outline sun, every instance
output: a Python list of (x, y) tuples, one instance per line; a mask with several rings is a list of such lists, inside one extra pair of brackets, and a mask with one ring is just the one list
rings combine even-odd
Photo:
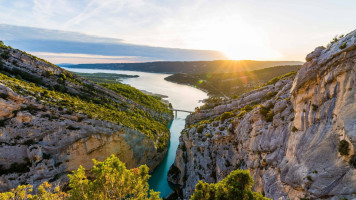
[(187, 38), (191, 38), (189, 42), (193, 48), (217, 50), (225, 54), (228, 59), (237, 60), (268, 60), (279, 59), (283, 56), (278, 52), (272, 49), (268, 44), (269, 40), (265, 31), (252, 26), (244, 21), (237, 15), (232, 16), (222, 15), (218, 16), (220, 17), (210, 18), (205, 22), (201, 20), (198, 25), (192, 26), (195, 27)]

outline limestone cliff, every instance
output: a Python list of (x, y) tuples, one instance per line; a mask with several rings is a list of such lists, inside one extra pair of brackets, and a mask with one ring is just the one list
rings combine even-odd
[[(274, 199), (295, 199), (308, 198), (315, 199), (326, 198), (337, 199), (341, 197), (356, 198), (356, 158), (355, 154), (356, 136), (356, 30), (332, 44), (327, 48), (319, 47), (306, 57), (307, 61), (295, 76), (286, 76), (271, 84), (243, 95), (239, 99), (204, 105), (201, 110), (187, 117), (187, 125), (180, 138), (180, 142), (175, 161), (169, 172), (169, 181), (179, 185), (185, 200), (193, 193), (195, 184), (200, 180), (208, 182), (218, 182), (235, 169), (249, 169), (255, 181), (254, 190), (263, 193), (267, 197)], [(346, 147), (343, 153), (339, 151), (340, 140)]]
[[(119, 93), (100, 86), (40, 59), (3, 45), (0, 49), (1, 56), (0, 63), (0, 191), (5, 191), (15, 187), (20, 184), (31, 184), (36, 186), (44, 181), (56, 183), (65, 183), (67, 179), (67, 174), (76, 169), (81, 165), (88, 169), (92, 166), (92, 158), (102, 161), (111, 154), (116, 154), (130, 169), (146, 163), (153, 170), (164, 157), (169, 136), (168, 124), (172, 117), (171, 112), (165, 108), (162, 112), (123, 96)], [(142, 122), (157, 126), (152, 128), (154, 132)], [(140, 113), (129, 113), (133, 110)], [(104, 111), (113, 111), (108, 113)]]

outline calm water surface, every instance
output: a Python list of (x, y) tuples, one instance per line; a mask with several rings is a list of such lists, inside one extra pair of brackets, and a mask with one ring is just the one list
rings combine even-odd
[[(70, 71), (76, 72), (93, 73), (99, 72), (124, 74), (133, 75), (139, 75), (139, 78), (132, 78), (124, 79), (122, 82), (130, 85), (138, 89), (168, 96), (167, 100), (173, 105), (173, 108), (178, 109), (193, 111), (195, 107), (202, 105), (203, 104), (198, 101), (207, 98), (207, 93), (192, 87), (173, 83), (164, 80), (169, 74), (152, 73), (131, 71), (113, 70), (91, 69), (82, 69), (64, 68)], [(173, 163), (175, 158), (176, 152), (179, 142), (180, 131), (184, 128), (186, 115), (188, 114), (178, 112), (178, 116), (173, 121), (170, 127), (171, 136), (168, 151), (166, 156), (160, 165), (154, 171), (149, 181), (150, 187), (156, 191), (161, 191), (161, 197), (165, 197), (173, 191), (170, 187), (167, 180), (167, 175), (169, 168)]]

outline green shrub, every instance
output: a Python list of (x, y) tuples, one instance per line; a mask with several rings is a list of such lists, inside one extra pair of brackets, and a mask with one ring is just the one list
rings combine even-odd
[(54, 72), (52, 71), (44, 71), (46, 72), (42, 75), (48, 78), (49, 77), (54, 75)]
[(261, 105), (259, 111), (259, 113), (263, 116), (264, 120), (268, 122), (272, 122), (273, 120), (274, 113), (272, 109), (274, 106), (274, 105), (270, 103), (268, 106)]
[(1, 58), (5, 59), (6, 60), (10, 58), (10, 55), (8, 51), (6, 50), (2, 52), (4, 53), (1, 54)]
[(230, 112), (224, 112), (221, 116), (221, 122), (224, 122), (225, 120), (234, 116), (234, 113)]
[(273, 91), (269, 91), (266, 95), (266, 96), (263, 97), (264, 100), (268, 100), (275, 96), (275, 94), (276, 96), (278, 92), (277, 91), (271, 92)]
[(308, 174), (307, 179), (310, 181), (312, 181), (311, 175), (310, 177)]
[(207, 138), (212, 138), (214, 136), (212, 134), (208, 133), (205, 135)]
[(312, 109), (313, 111), (317, 111), (318, 107), (318, 105), (314, 104), (312, 104)]
[(254, 181), (250, 174), (249, 170), (233, 170), (229, 175), (219, 182), (210, 184), (203, 181), (199, 181), (199, 183), (195, 186), (195, 190), (190, 200), (226, 200), (231, 199), (248, 200), (252, 199), (261, 200), (267, 200), (267, 198), (263, 197), (261, 193), (253, 192), (251, 189), (254, 184)]
[(247, 105), (245, 106), (240, 110), (248, 112), (252, 111), (255, 106)]
[(204, 126), (203, 125), (199, 125), (197, 128), (197, 133), (202, 133), (204, 129)]
[(64, 80), (68, 79), (67, 78), (66, 74), (65, 73), (61, 73), (59, 77), (63, 79)]
[(70, 125), (66, 128), (69, 130), (80, 130), (80, 128), (79, 127), (75, 127), (71, 125)]
[(343, 49), (347, 47), (347, 42), (345, 42), (339, 46), (339, 49)]
[(269, 110), (266, 117), (265, 118), (266, 121), (268, 122), (272, 122), (273, 120), (274, 115), (274, 111), (273, 110)]
[(8, 99), (9, 95), (6, 93), (0, 93), (0, 98), (2, 98), (6, 100)]
[(328, 49), (332, 44), (336, 43), (339, 39), (340, 39), (344, 37), (344, 35), (339, 35), (341, 36), (336, 35), (332, 40), (332, 42), (331, 40), (327, 46)]
[(294, 125), (291, 130), (293, 132), (299, 131), (298, 130)]
[(289, 78), (295, 76), (297, 72), (293, 71), (288, 73), (283, 75), (282, 75), (278, 77), (276, 77), (272, 79), (266, 83), (262, 85), (263, 86), (261, 87), (270, 85), (274, 84), (280, 80), (284, 79), (285, 78)]
[(222, 127), (219, 127), (220, 132), (221, 131), (224, 131), (226, 129), (223, 125)]
[(239, 119), (242, 119), (243, 117), (247, 112), (245, 110), (241, 111), (236, 117)]
[(350, 151), (349, 143), (345, 140), (341, 140), (338, 145), (338, 150), (341, 156), (342, 155), (349, 155), (349, 149)]
[(349, 164), (354, 168), (356, 168), (356, 155), (353, 155), (349, 161)]

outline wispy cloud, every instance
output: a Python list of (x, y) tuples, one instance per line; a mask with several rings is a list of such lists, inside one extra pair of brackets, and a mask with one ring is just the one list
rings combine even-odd
[(127, 63), (142, 62), (155, 61), (159, 61), (149, 57), (133, 56), (106, 56), (100, 55), (82, 54), (60, 53), (38, 52), (29, 52), (32, 54), (37, 56), (51, 61), (51, 62), (59, 64), (60, 63), (84, 64), (89, 63)]

